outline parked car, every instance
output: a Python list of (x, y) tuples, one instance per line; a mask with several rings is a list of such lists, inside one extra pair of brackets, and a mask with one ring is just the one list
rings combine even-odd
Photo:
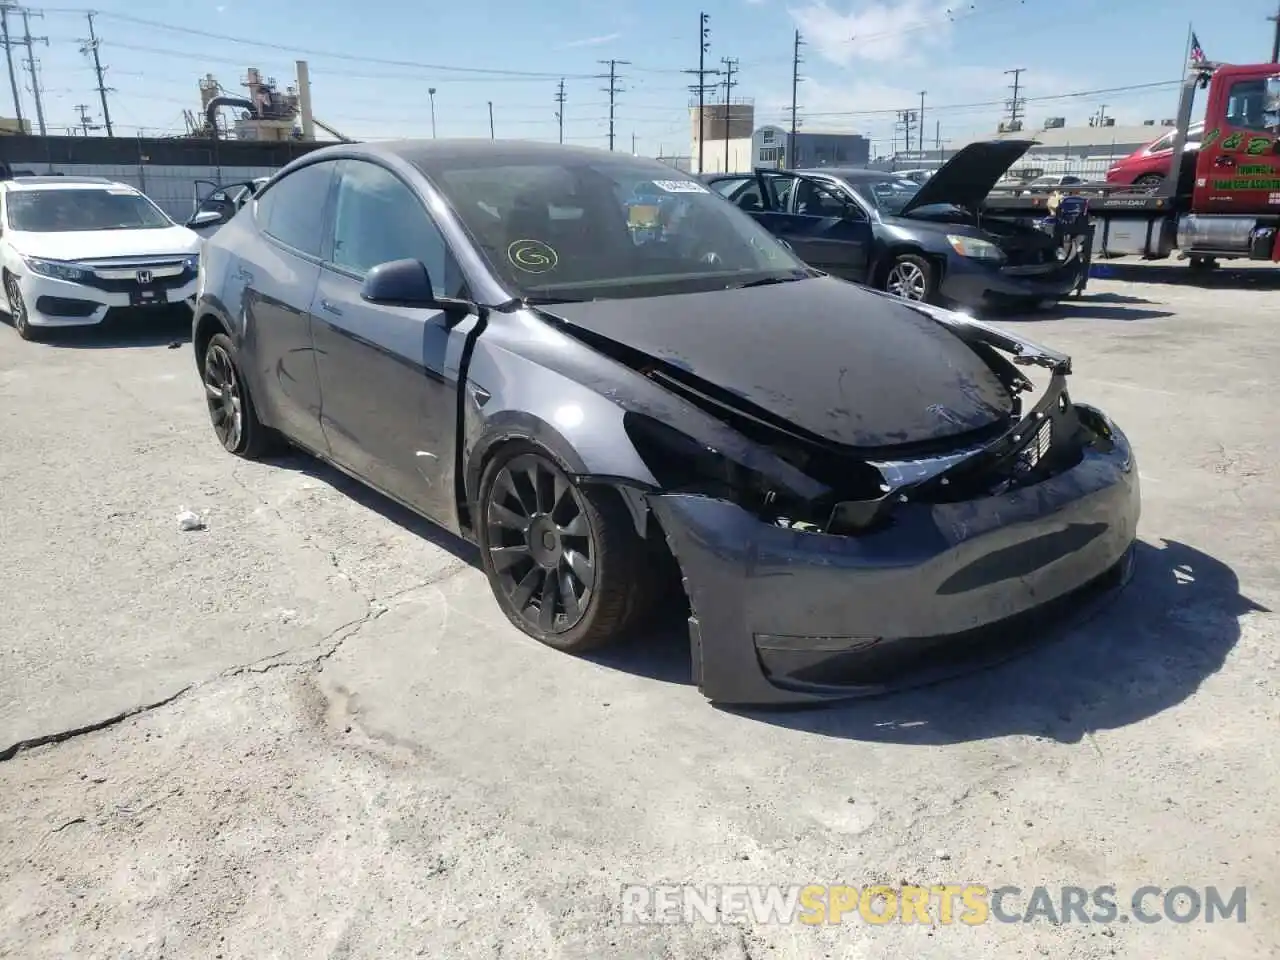
[(1077, 186), (1089, 182), (1084, 178), (1076, 175), (1064, 174), (1057, 174), (1037, 177), (1025, 185), (1029, 191), (1040, 191), (1058, 189), (1064, 187)]
[(1033, 142), (1004, 140), (970, 144), (962, 149), (924, 184), (865, 169), (767, 170), (707, 178), (712, 187), (787, 243), (809, 264), (835, 276), (874, 287), (911, 300), (971, 307), (1054, 301), (1075, 290), (1084, 267), (1075, 247), (1060, 249), (1050, 233), (1016, 222), (980, 216), (980, 205), (1000, 178)]
[(0, 180), (0, 268), (3, 272), (4, 305), (18, 334), (25, 339), (35, 339), (47, 328), (98, 325), (114, 312), (126, 308), (158, 309), (192, 300), (197, 283), (199, 236), (172, 221), (154, 202), (132, 186), (99, 178), (52, 176)]
[[(515, 626), (556, 650), (581, 652), (637, 629), (648, 612), (665, 607), (661, 571), (684, 577), (695, 678), (710, 700), (740, 704), (808, 701), (884, 689), (891, 674), (914, 675), (922, 638), (963, 633), (1054, 603), (1068, 606), (1124, 580), (1139, 513), (1138, 475), (1127, 439), (1103, 413), (1068, 396), (1069, 357), (963, 316), (868, 291), (808, 268), (757, 224), (688, 175), (648, 158), (553, 144), (431, 140), (327, 146), (293, 162), (207, 243), (192, 340), (215, 435), (228, 453), (257, 458), (285, 439), (474, 543), (500, 609)], [(1013, 361), (1042, 367), (1043, 384), (1036, 390)]]
[[(1162, 183), (1170, 173), (1173, 143), (1177, 131), (1171, 130), (1145, 146), (1140, 148), (1111, 166), (1106, 175), (1106, 181), (1111, 184), (1155, 187)], [(1196, 121), (1188, 127), (1183, 153), (1193, 155), (1184, 157), (1184, 165), (1189, 159), (1194, 167), (1194, 156), (1199, 150), (1204, 128), (1204, 121)]]

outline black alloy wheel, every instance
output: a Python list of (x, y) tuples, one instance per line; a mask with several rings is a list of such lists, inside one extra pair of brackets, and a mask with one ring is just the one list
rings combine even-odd
[(37, 339), (37, 331), (31, 326), (26, 306), (16, 277), (11, 274), (6, 274), (4, 282), (5, 292), (7, 297), (12, 324), (15, 330), (22, 339), (30, 341)]
[(204, 390), (211, 421), (218, 440), (228, 452), (250, 459), (256, 458), (266, 451), (268, 432), (258, 419), (238, 364), (236, 351), (230, 339), (224, 334), (218, 334), (211, 339), (205, 351), (202, 377)]
[(578, 486), (561, 465), (532, 444), (520, 443), (501, 454), (485, 469), (477, 515), (483, 566), (504, 614), (521, 630), (549, 646), (568, 652), (582, 652), (620, 636), (635, 624), (644, 606), (650, 580), (645, 571), (645, 546), (616, 490)]

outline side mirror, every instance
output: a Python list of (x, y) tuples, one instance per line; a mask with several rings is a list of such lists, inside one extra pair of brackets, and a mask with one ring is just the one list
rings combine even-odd
[(375, 265), (367, 274), (361, 289), (361, 298), (372, 303), (408, 307), (423, 307), (455, 312), (468, 313), (475, 309), (475, 305), (469, 301), (436, 296), (426, 265), (415, 259), (403, 259)]
[(206, 210), (198, 212), (192, 216), (187, 225), (191, 227), (204, 227), (226, 223), (230, 218), (229, 212), (224, 210)]

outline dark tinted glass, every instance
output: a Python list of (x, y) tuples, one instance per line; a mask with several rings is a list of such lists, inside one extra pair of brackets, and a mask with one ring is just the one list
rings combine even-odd
[(337, 162), (323, 162), (304, 167), (287, 175), (262, 194), (258, 204), (258, 221), (264, 231), (281, 242), (309, 255), (319, 255), (321, 247), (321, 234), (325, 203)]

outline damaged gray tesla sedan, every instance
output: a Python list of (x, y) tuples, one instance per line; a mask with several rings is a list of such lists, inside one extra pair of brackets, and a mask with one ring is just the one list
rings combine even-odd
[(1028, 615), (1071, 608), (1125, 581), (1139, 517), (1138, 476), (1127, 439), (1103, 413), (1068, 396), (1069, 358), (961, 315), (886, 297), (810, 269), (742, 212), (679, 170), (632, 156), (546, 144), (439, 140), (326, 147), (292, 163), (207, 243), (202, 261), (193, 342), (214, 431), (229, 452), (253, 458), (286, 439), (477, 545), (497, 602), (513, 624), (551, 647), (576, 653), (631, 632), (662, 600), (658, 570), (677, 568), (687, 596), (694, 677), (710, 700), (733, 705), (803, 702), (887, 689), (934, 656), (1008, 627), (1025, 632)]

